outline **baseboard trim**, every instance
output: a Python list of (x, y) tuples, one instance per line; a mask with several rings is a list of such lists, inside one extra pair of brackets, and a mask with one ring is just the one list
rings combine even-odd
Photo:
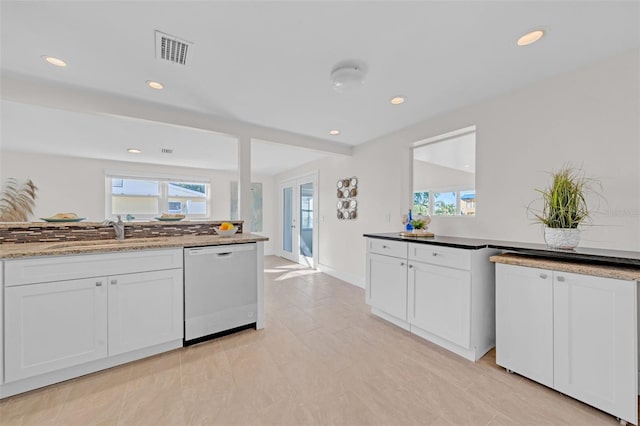
[(350, 284), (361, 288), (365, 288), (364, 278), (351, 274), (340, 271), (323, 264), (319, 264), (317, 269), (321, 272), (346, 282)]

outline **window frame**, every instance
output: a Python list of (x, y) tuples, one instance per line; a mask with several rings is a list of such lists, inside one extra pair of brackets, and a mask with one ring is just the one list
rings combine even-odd
[[(472, 189), (467, 185), (456, 185), (439, 188), (443, 190), (431, 188), (423, 188), (425, 187), (415, 188), (411, 185), (411, 202), (412, 210), (414, 205), (413, 201), (416, 193), (429, 193), (429, 199), (428, 204), (429, 216), (441, 218), (466, 218), (471, 219), (477, 217), (477, 198), (474, 202), (475, 206), (473, 215), (465, 215), (461, 214), (461, 197), (460, 192), (467, 191), (473, 191), (477, 195), (477, 183), (476, 176), (474, 176), (474, 184)], [(414, 179), (413, 161), (415, 149), (423, 146), (453, 139), (472, 133), (477, 137), (477, 127), (475, 124), (421, 140), (412, 143), (409, 150), (409, 177), (411, 183)], [(434, 209), (434, 193), (445, 193), (448, 192), (456, 192), (456, 215), (436, 215), (433, 213)], [(476, 169), (473, 174), (478, 174)], [(477, 156), (477, 149), (475, 155)]]
[(127, 180), (125, 179), (157, 181), (159, 185), (158, 200), (159, 212), (151, 214), (135, 214), (135, 219), (142, 220), (149, 220), (162, 214), (163, 210), (162, 206), (167, 206), (168, 212), (169, 192), (169, 183), (196, 183), (205, 185), (206, 214), (186, 214), (185, 218), (198, 220), (209, 219), (212, 211), (211, 182), (211, 178), (200, 176), (181, 176), (140, 172), (130, 171), (105, 170), (105, 219), (115, 219), (118, 214), (112, 214), (113, 203), (112, 202), (112, 180), (117, 179)]

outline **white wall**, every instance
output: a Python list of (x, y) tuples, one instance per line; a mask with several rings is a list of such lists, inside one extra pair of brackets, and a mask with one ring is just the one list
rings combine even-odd
[[(202, 169), (89, 159), (7, 151), (3, 150), (0, 157), (0, 178), (3, 182), (9, 176), (20, 180), (31, 178), (38, 187), (34, 218), (47, 217), (59, 212), (74, 212), (90, 221), (103, 221), (105, 216), (105, 170), (144, 172), (177, 176), (200, 176), (211, 180), (212, 213), (210, 217), (214, 220), (228, 220), (230, 216), (230, 181), (238, 180), (237, 173), (215, 171)], [(252, 182), (263, 182), (263, 232), (258, 233), (271, 239), (265, 243), (265, 254), (272, 254), (276, 210), (274, 200), (270, 195), (275, 193), (273, 177), (252, 176)]]
[[(319, 170), (320, 245), (319, 250), (320, 265), (359, 286), (364, 282), (365, 252), (363, 233), (400, 231), (400, 216), (411, 207), (410, 145), (414, 142), (476, 124), (476, 173), (477, 213), (475, 217), (434, 217), (430, 229), (439, 235), (483, 238), (501, 240), (543, 243), (542, 227), (532, 223), (526, 207), (538, 197), (534, 189), (547, 186), (550, 172), (569, 162), (584, 169), (587, 174), (601, 179), (605, 202), (594, 215), (592, 226), (583, 227), (581, 246), (640, 251), (640, 55), (637, 49), (577, 71), (555, 77), (526, 88), (449, 113), (357, 147), (352, 158), (321, 160), (277, 176), (276, 182), (315, 169)], [(335, 213), (335, 182), (345, 176), (357, 176), (359, 180), (358, 219), (354, 221), (337, 221)], [(386, 214), (391, 214), (391, 222), (386, 221)]]

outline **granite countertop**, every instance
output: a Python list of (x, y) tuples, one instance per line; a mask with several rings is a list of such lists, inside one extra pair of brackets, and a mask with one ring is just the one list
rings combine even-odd
[(75, 254), (84, 254), (151, 249), (192, 247), (233, 244), (250, 243), (261, 241), (267, 241), (268, 237), (247, 233), (239, 233), (229, 237), (223, 237), (216, 235), (182, 236), (174, 236), (147, 238), (131, 238), (119, 241), (114, 239), (101, 240), (43, 242), (14, 244), (8, 243), (0, 245), (0, 259), (6, 259), (26, 257), (51, 256), (57, 256)]
[(479, 249), (487, 247), (487, 243), (486, 240), (478, 239), (455, 237), (439, 236), (437, 235), (433, 237), (409, 237), (401, 236), (399, 232), (393, 233), (386, 233), (364, 234), (365, 237), (375, 238), (400, 241), (446, 246), (465, 249)]
[(363, 234), (366, 237), (417, 243), (439, 245), (465, 249), (476, 249), (489, 248), (541, 257), (572, 261), (591, 262), (605, 264), (627, 265), (640, 267), (640, 251), (630, 251), (581, 247), (572, 250), (554, 249), (550, 248), (544, 244), (528, 243), (469, 238), (440, 236), (430, 237), (402, 237), (398, 231), (394, 233), (379, 233)]
[(636, 267), (624, 266), (596, 265), (587, 263), (575, 262), (570, 262), (509, 253), (502, 254), (490, 257), (490, 261), (496, 263), (544, 269), (551, 269), (557, 271), (617, 279), (635, 281), (640, 281), (640, 268)]

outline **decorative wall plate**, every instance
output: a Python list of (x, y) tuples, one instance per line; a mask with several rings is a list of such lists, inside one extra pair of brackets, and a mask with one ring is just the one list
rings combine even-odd
[(337, 197), (338, 199), (336, 204), (337, 210), (336, 215), (339, 220), (353, 220), (357, 218), (357, 206), (358, 204), (355, 198), (358, 193), (357, 189), (358, 179), (352, 176), (341, 179), (337, 181)]

